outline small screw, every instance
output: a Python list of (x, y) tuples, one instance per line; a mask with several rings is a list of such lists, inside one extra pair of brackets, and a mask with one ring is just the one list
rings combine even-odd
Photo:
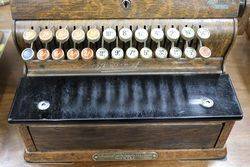
[(214, 101), (212, 99), (208, 98), (203, 98), (201, 104), (202, 106), (206, 108), (210, 108), (214, 106)]
[(48, 109), (50, 107), (50, 103), (47, 101), (40, 101), (37, 106), (38, 109), (43, 111)]

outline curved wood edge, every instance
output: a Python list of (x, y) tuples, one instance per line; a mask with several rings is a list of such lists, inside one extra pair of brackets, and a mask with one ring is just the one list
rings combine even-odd
[[(62, 163), (83, 162), (94, 162), (92, 158), (93, 155), (98, 152), (103, 151), (101, 150), (94, 150), (78, 151), (74, 151), (46, 152), (30, 152), (26, 150), (25, 151), (24, 158), (27, 162), (44, 163)], [(218, 159), (222, 159), (226, 157), (227, 153), (227, 149), (225, 148), (219, 148), (217, 149), (197, 149), (175, 150), (132, 150), (133, 153), (133, 151), (139, 152), (141, 151), (145, 152), (149, 151), (149, 152), (153, 151), (158, 153), (158, 159), (153, 161), (179, 160), (201, 160)], [(117, 151), (131, 151), (131, 150), (107, 150), (112, 152)]]

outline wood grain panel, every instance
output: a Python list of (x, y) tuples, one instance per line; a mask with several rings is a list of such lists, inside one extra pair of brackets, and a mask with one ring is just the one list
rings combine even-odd
[(11, 6), (13, 19), (18, 20), (53, 19), (51, 20), (66, 19), (99, 19), (130, 18), (177, 18), (230, 18), (237, 17), (239, 9), (239, 0), (225, 0), (221, 1), (207, 0), (138, 0), (131, 0), (132, 4), (130, 9), (124, 9), (121, 4), (121, 0), (76, 0), (72, 1), (68, 0), (56, 0), (52, 1), (48, 0), (12, 0)]
[[(133, 167), (138, 166), (140, 162), (146, 163), (142, 166), (148, 165), (145, 164), (150, 164), (149, 166), (156, 166), (160, 162), (167, 162), (171, 160), (202, 160), (221, 159), (225, 157), (227, 153), (227, 152), (226, 148), (221, 148), (219, 149), (193, 149), (163, 150), (165, 149), (157, 150), (137, 150), (140, 151), (149, 151), (157, 152), (159, 157), (158, 156), (157, 160), (151, 161), (125, 161), (115, 162), (101, 162), (97, 163), (92, 160), (92, 156), (97, 152), (102, 151), (100, 150), (95, 150), (73, 151), (75, 152), (70, 151), (40, 152), (30, 152), (26, 151), (24, 156), (25, 160), (29, 162), (42, 163), (51, 163), (49, 162), (58, 163), (65, 163), (80, 162), (84, 162), (85, 167), (87, 164), (92, 162), (93, 163), (88, 165), (93, 166), (99, 166), (108, 167), (106, 166)], [(121, 151), (119, 150), (108, 150), (111, 151)], [(128, 164), (130, 163), (134, 163), (132, 166)], [(125, 150), (128, 151), (135, 151), (133, 150)], [(82, 166), (84, 164), (82, 164), (78, 166)], [(123, 163), (123, 165), (121, 164), (119, 163)]]
[(216, 58), (205, 59), (197, 58), (193, 60), (185, 59), (178, 60), (172, 59), (168, 59), (161, 61), (154, 59), (147, 61), (141, 59), (133, 60), (124, 59), (120, 61), (110, 59), (105, 61), (92, 60), (91, 62), (85, 62), (81, 60), (77, 61), (61, 60), (63, 61), (53, 61), (53, 60), (45, 62), (34, 61), (26, 63), (27, 67), (27, 76), (44, 76), (81, 75), (113, 75), (120, 74), (118, 75), (152, 74), (156, 74), (193, 73), (221, 73), (222, 68), (223, 58), (220, 57)]
[(37, 149), (39, 151), (52, 151), (73, 150), (96, 149), (198, 149), (213, 148), (222, 128), (222, 124), (192, 125), (188, 124), (184, 125), (172, 125), (143, 123), (145, 124), (108, 124), (105, 126), (100, 126), (96, 125), (88, 126), (81, 125), (73, 127), (46, 127), (30, 126), (30, 131)]

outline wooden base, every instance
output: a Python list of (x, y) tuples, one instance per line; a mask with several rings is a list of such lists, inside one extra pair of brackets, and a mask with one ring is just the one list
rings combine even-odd
[[(92, 156), (96, 153), (100, 151), (100, 150), (77, 151), (73, 151), (69, 152), (70, 151), (63, 152), (65, 151), (55, 152), (40, 152), (36, 151), (34, 152), (30, 152), (26, 150), (24, 156), (24, 157), (27, 162), (44, 163), (62, 163), (83, 162), (89, 162), (93, 161)], [(141, 150), (141, 152), (155, 152), (158, 154), (158, 158), (152, 161), (156, 161), (177, 160), (187, 160), (216, 159), (220, 159), (225, 158), (227, 152), (226, 148), (222, 148), (218, 149), (197, 149), (175, 150)], [(123, 151), (124, 153), (124, 150), (108, 150), (112, 152), (119, 151)], [(132, 150), (126, 150), (126, 152), (128, 152)], [(140, 152), (137, 149), (136, 152)], [(136, 150), (131, 151), (133, 152)], [(105, 152), (107, 152), (106, 149)]]

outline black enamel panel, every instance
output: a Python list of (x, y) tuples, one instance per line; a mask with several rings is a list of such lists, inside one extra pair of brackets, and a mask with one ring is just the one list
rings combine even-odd
[[(155, 120), (167, 120), (208, 119), (214, 119), (218, 120), (225, 119), (238, 119), (242, 118), (241, 110), (235, 92), (228, 75), (223, 74), (219, 75), (169, 75), (147, 76), (121, 76), (89, 77), (26, 77), (22, 78), (13, 103), (12, 110), (9, 116), (9, 123), (24, 122), (55, 122), (59, 121), (72, 122), (103, 121)], [(205, 108), (199, 104), (200, 99), (205, 97), (211, 98), (214, 102), (213, 108)], [(50, 107), (44, 111), (37, 110), (38, 103), (43, 100), (50, 101)]]

